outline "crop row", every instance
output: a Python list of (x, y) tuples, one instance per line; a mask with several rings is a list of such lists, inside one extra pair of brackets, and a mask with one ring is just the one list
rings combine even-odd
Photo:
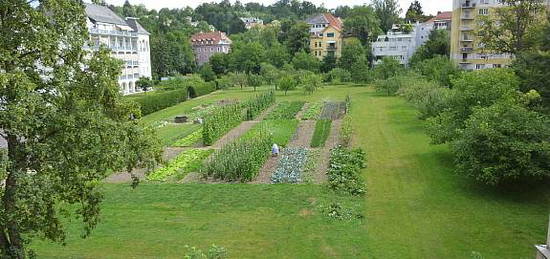
[(268, 120), (283, 119), (293, 119), (295, 118), (297, 113), (301, 110), (305, 103), (306, 102), (299, 101), (295, 101), (297, 102), (282, 102), (277, 105), (270, 113), (267, 117), (266, 119)]
[(329, 102), (325, 103), (321, 113), (319, 117), (319, 119), (335, 120), (341, 118), (346, 112), (347, 106), (345, 102)]
[(200, 128), (198, 129), (189, 135), (175, 142), (172, 146), (177, 147), (189, 147), (193, 146), (198, 143), (201, 139), (203, 135), (202, 130), (202, 128)]
[(311, 103), (308, 107), (304, 112), (302, 118), (302, 120), (314, 120), (318, 119), (319, 116), (324, 105), (322, 102), (314, 102), (316, 103)]
[(176, 158), (172, 160), (166, 165), (156, 170), (147, 176), (147, 179), (151, 181), (164, 181), (168, 179), (166, 178), (172, 177), (177, 175), (178, 178), (183, 178), (187, 173), (195, 171), (199, 171), (203, 161), (212, 153), (212, 150), (193, 149), (182, 152)]
[(270, 92), (265, 94), (259, 95), (252, 99), (239, 104), (234, 104), (221, 107), (218, 108), (207, 116), (204, 121), (202, 134), (204, 145), (212, 145), (217, 140), (227, 133), (227, 132), (241, 123), (244, 119), (254, 118), (262, 111), (268, 108), (275, 100), (275, 96), (273, 92)]
[(271, 177), (272, 183), (299, 183), (303, 181), (302, 171), (307, 161), (308, 150), (304, 148), (288, 148), (283, 150), (276, 170)]
[(312, 139), (311, 143), (311, 147), (315, 148), (324, 146), (326, 141), (327, 140), (331, 130), (331, 126), (332, 122), (331, 120), (325, 120), (318, 120), (316, 123), (315, 130)]
[(258, 132), (263, 130), (268, 132), (272, 136), (273, 142), (282, 147), (285, 147), (289, 142), (295, 133), (298, 126), (298, 121), (294, 119), (292, 120), (264, 120), (257, 124), (241, 137), (244, 139), (247, 139), (253, 141)]
[(243, 138), (241, 138), (234, 142), (227, 144), (219, 150), (214, 152), (211, 158), (205, 164), (201, 173), (205, 176), (228, 181), (238, 181), (245, 182), (253, 180), (258, 174), (260, 169), (267, 159), (270, 153), (270, 149), (273, 142), (271, 135), (266, 130), (258, 131), (253, 137), (254, 141)]
[(365, 159), (365, 154), (363, 150), (359, 149), (350, 150), (343, 147), (338, 147), (330, 151), (331, 155), (329, 169), (327, 173), (328, 175), (328, 184), (331, 189), (337, 192), (353, 195), (362, 195), (366, 192), (364, 180), (361, 175), (361, 169), (366, 168)]

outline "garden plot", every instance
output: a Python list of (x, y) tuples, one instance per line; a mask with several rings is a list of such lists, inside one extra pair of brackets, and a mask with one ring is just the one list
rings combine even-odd
[(346, 102), (326, 102), (318, 119), (335, 120), (340, 119), (346, 112), (347, 106)]
[(177, 181), (182, 179), (189, 173), (198, 171), (202, 165), (203, 161), (214, 151), (210, 149), (191, 149), (185, 151), (181, 153), (174, 159), (164, 166), (156, 170), (147, 176), (147, 180), (152, 181), (159, 181), (163, 182), (168, 180), (173, 179)]
[(307, 148), (287, 148), (282, 151), (278, 164), (276, 171), (272, 174), (271, 179), (271, 183), (299, 183), (303, 182), (303, 173), (302, 171), (307, 162), (308, 152)]
[(304, 106), (305, 102), (301, 101), (297, 101), (293, 102), (282, 102), (277, 105), (269, 114), (266, 118), (267, 120), (284, 119), (295, 119), (297, 114), (301, 111), (303, 106)]
[(317, 120), (319, 116), (324, 105), (324, 102), (316, 102), (314, 103), (309, 103), (307, 107), (307, 108), (304, 109), (301, 118), (303, 120)]

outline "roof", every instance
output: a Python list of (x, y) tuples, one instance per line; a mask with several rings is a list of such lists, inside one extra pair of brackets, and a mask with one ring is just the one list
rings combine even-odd
[(90, 4), (86, 3), (85, 6), (86, 6), (85, 10), (88, 17), (96, 22), (100, 22), (121, 25), (128, 25), (125, 21), (111, 10), (105, 6), (98, 5), (94, 4)]
[(225, 33), (220, 31), (213, 31), (215, 32), (199, 33), (192, 35), (191, 40), (192, 42), (203, 41), (213, 41), (216, 43), (221, 42), (219, 41), (225, 40), (231, 42), (231, 40), (227, 37)]
[(311, 24), (328, 24), (334, 27), (339, 30), (341, 30), (343, 26), (343, 24), (340, 18), (336, 17), (330, 13), (322, 13), (324, 14), (319, 14), (309, 18), (306, 21), (306, 23)]
[(451, 20), (452, 18), (452, 12), (450, 11), (446, 11), (448, 12), (439, 12), (437, 15), (434, 19), (437, 20)]
[(145, 34), (149, 35), (150, 33), (142, 27), (139, 23), (136, 18), (129, 17), (127, 18), (126, 19), (126, 23), (136, 32), (140, 34)]

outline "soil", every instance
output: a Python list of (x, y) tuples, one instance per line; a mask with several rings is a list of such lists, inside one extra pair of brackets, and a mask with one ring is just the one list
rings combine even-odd
[(295, 134), (289, 144), (288, 147), (300, 147), (309, 148), (310, 146), (311, 141), (315, 128), (316, 121), (312, 120), (304, 120), (299, 122), (298, 128)]
[(303, 116), (303, 115), (307, 110), (310, 104), (311, 103), (305, 103), (301, 110), (296, 114), (295, 118), (298, 120), (302, 120)]
[(330, 161), (330, 151), (338, 145), (340, 140), (339, 139), (342, 121), (343, 120), (336, 120), (332, 122), (330, 134), (326, 142), (324, 147), (321, 151), (320, 157), (318, 161), (319, 163), (317, 169), (317, 171), (313, 177), (314, 183), (319, 184), (323, 183), (327, 181), (327, 177), (326, 173), (328, 169)]
[(271, 182), (271, 177), (277, 168), (280, 156), (281, 155), (274, 157), (273, 156), (268, 159), (261, 169), (259, 174), (255, 180), (249, 183), (256, 184), (270, 184)]

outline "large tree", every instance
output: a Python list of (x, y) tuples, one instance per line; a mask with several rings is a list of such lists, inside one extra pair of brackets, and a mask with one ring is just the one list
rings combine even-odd
[(362, 44), (366, 46), (375, 39), (380, 32), (380, 22), (376, 14), (374, 9), (370, 6), (355, 6), (350, 12), (348, 18), (344, 22), (344, 27), (345, 31), (350, 33), (361, 41)]
[(478, 15), (476, 19), (478, 24), (477, 31), (480, 41), (483, 45), (482, 49), (489, 52), (517, 54), (531, 49), (536, 45), (539, 32), (538, 28), (542, 25), (546, 18), (543, 0), (501, 0), (505, 6), (500, 8), (490, 9), (488, 15)]
[(419, 22), (423, 22), (426, 18), (422, 9), (422, 7), (419, 1), (417, 0), (416, 0), (412, 2), (407, 10), (405, 17), (406, 21), (413, 23), (418, 21)]
[(424, 60), (433, 58), (437, 56), (443, 56), (450, 57), (450, 36), (447, 30), (434, 30), (430, 33), (428, 41), (423, 45), (418, 48), (413, 55), (410, 60), (410, 65), (413, 66), (418, 63)]
[(65, 237), (62, 216), (73, 215), (84, 223), (84, 234), (88, 235), (98, 222), (102, 195), (98, 188), (105, 177), (111, 172), (126, 170), (152, 162), (159, 157), (160, 150), (147, 132), (139, 126), (137, 121), (132, 119), (140, 116), (138, 107), (121, 99), (117, 80), (120, 73), (121, 63), (109, 57), (110, 51), (105, 49), (88, 56), (83, 48), (88, 38), (84, 8), (78, 0), (2, 0), (0, 4), (0, 72), (0, 121), (1, 135), (7, 142), (7, 149), (0, 156), (0, 199), (0, 258), (23, 258), (30, 254), (28, 246), (31, 237), (45, 238), (57, 242), (64, 242)]
[(400, 19), (399, 16), (403, 10), (399, 7), (399, 3), (395, 0), (374, 0), (373, 5), (377, 16), (380, 21), (380, 26), (383, 32), (388, 32), (392, 27), (392, 25), (398, 23)]
[(181, 32), (170, 32), (166, 34), (158, 34), (153, 36), (150, 42), (151, 44), (151, 58), (153, 75), (158, 78), (162, 77), (171, 76), (178, 74), (185, 74), (193, 72), (196, 69), (195, 58), (192, 48), (187, 35)]

